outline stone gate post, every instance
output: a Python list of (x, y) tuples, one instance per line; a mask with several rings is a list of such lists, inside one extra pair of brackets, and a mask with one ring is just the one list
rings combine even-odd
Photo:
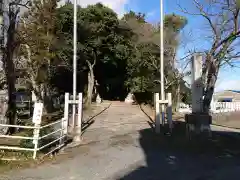
[(210, 115), (203, 112), (203, 99), (204, 85), (202, 79), (202, 70), (203, 56), (200, 54), (194, 54), (191, 60), (192, 61), (192, 65), (191, 69), (192, 77), (191, 89), (192, 95), (192, 113), (185, 116), (186, 126), (188, 135), (192, 136), (191, 135), (192, 133), (196, 134), (200, 134), (202, 132), (206, 132), (210, 135), (211, 130), (210, 127), (211, 121), (211, 117)]

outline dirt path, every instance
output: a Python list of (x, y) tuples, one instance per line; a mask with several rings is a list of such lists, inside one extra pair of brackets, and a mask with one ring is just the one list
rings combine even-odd
[[(65, 159), (57, 161), (53, 164), (44, 164), (36, 168), (27, 169), (11, 172), (6, 175), (0, 176), (0, 180), (45, 180), (78, 179), (76, 180), (101, 179), (109, 177), (107, 170), (110, 169), (110, 175), (116, 173), (120, 170), (124, 169), (126, 163), (131, 165), (132, 158), (137, 159), (144, 157), (141, 151), (136, 153), (134, 149), (128, 152), (123, 149), (138, 143), (139, 134), (138, 132), (143, 129), (149, 129), (148, 119), (145, 114), (141, 111), (137, 105), (135, 106), (130, 105), (120, 102), (112, 102), (110, 106), (98, 116), (88, 119), (84, 126), (83, 141), (83, 145), (75, 148), (66, 150), (65, 154), (68, 154)], [(58, 159), (62, 159), (60, 154)], [(139, 158), (134, 158), (134, 156), (139, 156)], [(125, 158), (129, 159), (128, 163)], [(101, 178), (98, 177), (100, 173)]]
[(150, 128), (149, 124), (149, 120), (145, 114), (140, 110), (138, 105), (131, 105), (120, 102), (112, 102), (112, 104), (101, 114), (92, 120), (91, 124), (83, 134), (83, 141), (86, 143), (100, 141), (111, 138), (111, 137), (140, 131), (142, 129)]
[[(201, 145), (198, 141), (196, 146), (191, 146), (182, 138), (184, 133), (177, 133), (173, 137), (163, 136), (156, 136), (152, 131), (148, 123), (148, 117), (136, 106), (127, 105), (123, 103), (114, 102), (109, 108), (89, 122), (90, 126), (84, 131), (83, 138), (84, 145), (67, 150), (65, 154), (68, 158), (39, 166), (39, 167), (9, 172), (8, 174), (0, 176), (0, 180), (95, 180), (157, 180), (161, 179), (176, 180), (223, 180), (228, 179), (235, 180), (239, 179), (240, 162), (239, 149), (239, 142), (224, 144), (223, 141), (219, 142), (212, 141), (210, 144)], [(234, 143), (234, 147), (230, 146)]]

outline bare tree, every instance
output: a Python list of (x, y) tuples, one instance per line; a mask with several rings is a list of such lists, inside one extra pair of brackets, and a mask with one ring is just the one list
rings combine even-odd
[[(225, 64), (231, 64), (236, 58), (240, 57), (240, 52), (236, 45), (239, 41), (240, 30), (239, 23), (240, 18), (239, 11), (239, 0), (211, 0), (205, 1), (193, 0), (193, 4), (194, 4), (197, 10), (196, 12), (190, 12), (184, 8), (180, 5), (181, 10), (186, 13), (195, 16), (201, 16), (206, 22), (210, 29), (210, 41), (211, 45), (209, 49), (205, 51), (205, 58), (203, 70), (204, 97), (203, 102), (203, 110), (205, 113), (209, 113), (210, 105), (218, 75), (220, 67)], [(204, 29), (205, 32), (209, 29)]]

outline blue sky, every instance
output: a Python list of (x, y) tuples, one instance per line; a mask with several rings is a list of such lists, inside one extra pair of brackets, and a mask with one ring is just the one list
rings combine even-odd
[[(199, 50), (206, 49), (209, 45), (209, 41), (206, 37), (205, 39), (206, 33), (204, 30), (207, 25), (206, 21), (201, 18), (202, 17), (188, 15), (184, 13), (182, 13), (180, 9), (178, 4), (190, 11), (194, 12), (195, 9), (192, 3), (192, 0), (164, 0), (164, 12), (167, 14), (174, 13), (185, 16), (188, 20), (188, 25), (184, 29), (182, 35), (184, 43), (182, 43), (178, 53), (179, 57), (183, 57), (186, 52), (194, 48)], [(160, 0), (147, 0), (149, 1), (141, 0), (129, 0), (125, 7), (126, 11), (132, 10), (142, 12), (146, 14), (149, 22), (155, 22), (159, 21), (160, 17)], [(216, 85), (216, 91), (231, 89), (240, 90), (240, 68), (236, 67), (235, 68), (229, 67), (223, 67), (220, 71), (219, 78)]]

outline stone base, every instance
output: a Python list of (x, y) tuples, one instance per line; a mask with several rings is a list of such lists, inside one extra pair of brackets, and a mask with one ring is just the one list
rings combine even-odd
[(185, 115), (186, 127), (186, 131), (188, 138), (190, 138), (191, 139), (193, 135), (198, 135), (211, 137), (211, 129), (210, 125), (212, 122), (212, 116), (207, 114), (197, 113), (193, 113), (191, 114), (187, 114)]

